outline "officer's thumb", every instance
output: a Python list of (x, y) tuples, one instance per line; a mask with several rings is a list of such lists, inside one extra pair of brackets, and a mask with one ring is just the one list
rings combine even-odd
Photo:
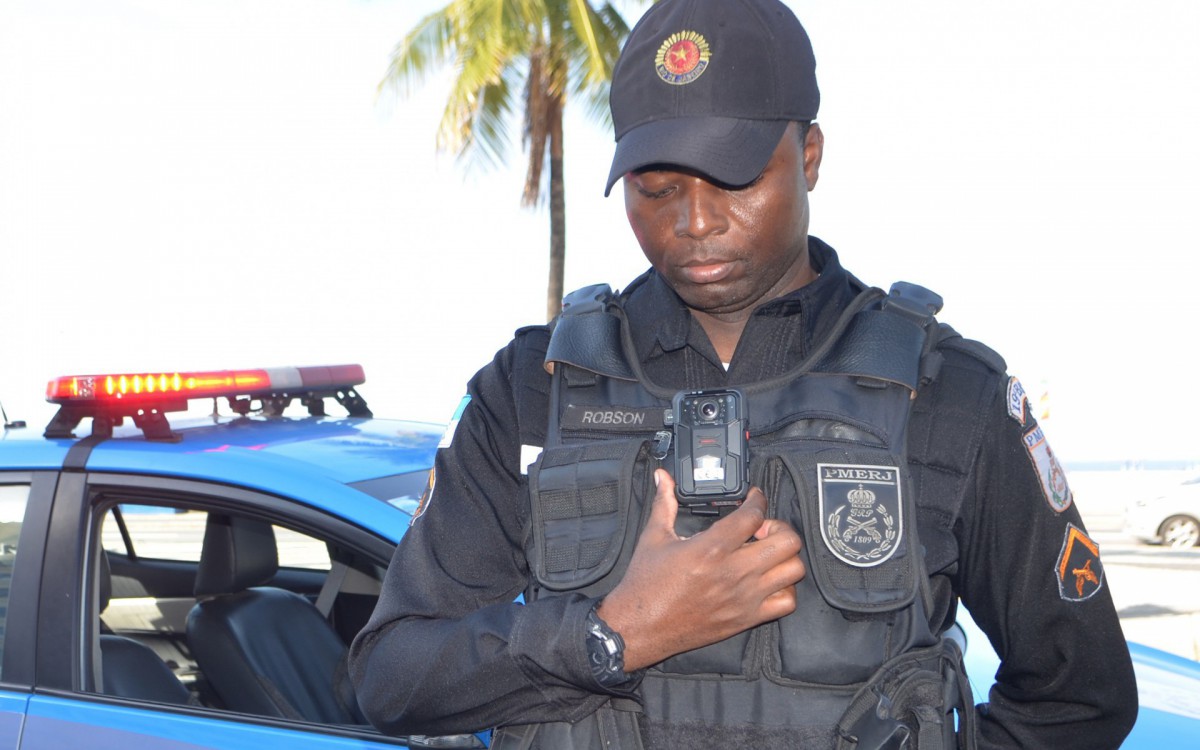
[(673, 532), (678, 509), (678, 502), (675, 496), (675, 482), (667, 471), (661, 468), (655, 470), (653, 477), (657, 488), (651, 511), (650, 524)]

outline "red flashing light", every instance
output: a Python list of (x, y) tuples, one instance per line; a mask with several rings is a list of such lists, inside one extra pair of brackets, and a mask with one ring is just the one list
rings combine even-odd
[(366, 381), (361, 365), (301, 367), (191, 372), (130, 373), (68, 376), (56, 378), (47, 384), (46, 401), (61, 404), (86, 402), (99, 403), (134, 403), (212, 397), (231, 397), (303, 391), (318, 388), (331, 389), (350, 388)]

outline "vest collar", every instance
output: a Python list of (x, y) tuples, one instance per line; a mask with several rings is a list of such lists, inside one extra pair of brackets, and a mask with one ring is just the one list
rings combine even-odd
[[(762, 325), (775, 325), (774, 320), (790, 326), (799, 318), (804, 328), (805, 350), (809, 349), (815, 340), (832, 326), (847, 303), (862, 285), (842, 268), (835, 250), (818, 238), (809, 236), (810, 261), (821, 276), (809, 284), (786, 295), (764, 303), (755, 309), (748, 327)], [(643, 363), (660, 354), (674, 352), (689, 346), (701, 352), (709, 352), (715, 364), (717, 358), (706, 335), (683, 301), (661, 277), (652, 269), (627, 289), (626, 308), (635, 319), (659, 321), (656, 326), (635, 328), (633, 335), (637, 355)]]

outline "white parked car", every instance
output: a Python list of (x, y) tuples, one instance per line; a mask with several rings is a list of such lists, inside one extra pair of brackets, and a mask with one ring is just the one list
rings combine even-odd
[(1175, 548), (1188, 548), (1200, 545), (1200, 475), (1188, 480), (1157, 497), (1137, 500), (1129, 504), (1126, 510), (1125, 530), (1143, 540)]

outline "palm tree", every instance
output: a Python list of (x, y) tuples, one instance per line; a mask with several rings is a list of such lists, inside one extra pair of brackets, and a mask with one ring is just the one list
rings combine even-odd
[(457, 71), (437, 133), (437, 148), (495, 164), (501, 162), (512, 141), (508, 131), (519, 91), (524, 118), (522, 141), (529, 158), (521, 203), (527, 207), (535, 207), (541, 198), (545, 157), (549, 153), (550, 267), (546, 316), (551, 319), (561, 309), (565, 247), (565, 197), (563, 171), (563, 112), (569, 96), (581, 98), (591, 116), (608, 122), (607, 94), (612, 68), (629, 27), (609, 2), (594, 8), (590, 0), (452, 0), (445, 7), (424, 17), (396, 47), (381, 87), (393, 86), (406, 94), (436, 67), (452, 62)]

